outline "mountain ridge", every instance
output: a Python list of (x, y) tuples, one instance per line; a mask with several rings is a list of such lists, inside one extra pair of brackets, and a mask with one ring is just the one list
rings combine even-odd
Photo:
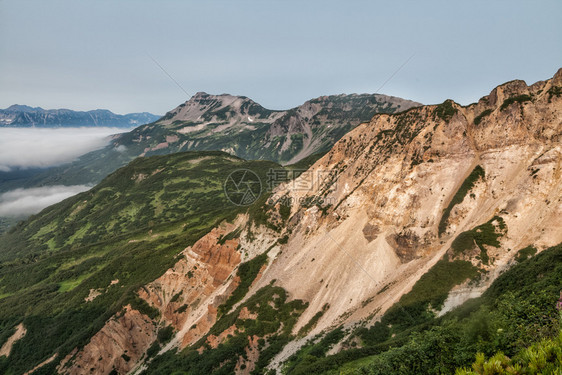
[[(211, 95), (204, 92), (198, 92), (190, 99), (166, 114), (163, 118), (156, 123), (179, 133), (193, 135), (188, 141), (205, 143), (213, 135), (219, 133), (230, 134), (243, 133), (248, 130), (267, 129), (263, 135), (266, 140), (264, 147), (271, 149), (269, 159), (288, 164), (294, 163), (315, 152), (324, 151), (329, 143), (322, 138), (334, 139), (328, 129), (334, 130), (345, 127), (350, 129), (362, 122), (369, 120), (374, 113), (383, 112), (390, 113), (421, 105), (420, 103), (381, 94), (346, 94), (323, 96), (309, 100), (299, 106), (286, 110), (273, 110), (267, 109), (246, 96), (234, 96), (229, 94)], [(248, 159), (264, 158), (254, 150), (249, 153), (233, 144), (219, 145), (212, 146)], [(294, 142), (299, 142), (298, 147), (287, 156), (282, 154), (295, 147)], [(189, 144), (183, 144), (186, 150), (190, 149)]]
[[(269, 160), (285, 164), (295, 163), (313, 154), (327, 151), (336, 140), (363, 121), (368, 121), (377, 111), (394, 112), (420, 104), (408, 100), (376, 94), (363, 94), (328, 96), (313, 99), (298, 107), (286, 111), (268, 110), (247, 97), (226, 94), (212, 95), (200, 92), (168, 113), (158, 120), (138, 127), (129, 132), (115, 136), (107, 147), (83, 155), (77, 161), (47, 170), (25, 179), (8, 181), (0, 189), (7, 190), (16, 188), (63, 184), (69, 185), (96, 184), (108, 174), (139, 156), (161, 155), (185, 151), (222, 151), (249, 160)], [(308, 103), (313, 103), (316, 112), (310, 112)]]
[(123, 114), (125, 115), (116, 114), (106, 109), (98, 109), (87, 111), (76, 111), (64, 108), (58, 109), (50, 109), (46, 110), (40, 107), (33, 107), (15, 104), (5, 109), (0, 109), (0, 127), (43, 127), (47, 128), (70, 127), (79, 127), (83, 126), (90, 127), (106, 126), (121, 127), (132, 127), (152, 122), (161, 117), (147, 112)]

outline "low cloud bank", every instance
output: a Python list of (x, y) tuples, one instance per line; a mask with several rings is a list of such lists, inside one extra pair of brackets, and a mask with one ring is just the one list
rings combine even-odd
[(9, 217), (16, 217), (16, 218), (28, 216), (39, 212), (43, 209), (49, 206), (81, 192), (89, 190), (91, 187), (83, 185), (78, 185), (68, 186), (59, 185), (54, 186), (24, 189), (16, 189), (0, 194), (0, 216)]
[(101, 128), (58, 128), (54, 129), (44, 128), (0, 128), (0, 171), (7, 172), (17, 168), (44, 168), (59, 165), (73, 160), (86, 153), (106, 146), (110, 140), (110, 135), (129, 131), (120, 128), (99, 127)]

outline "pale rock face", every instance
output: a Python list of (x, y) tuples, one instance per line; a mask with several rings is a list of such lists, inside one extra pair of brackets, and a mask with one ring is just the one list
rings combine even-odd
[[(321, 211), (294, 205), (292, 211), (296, 218), (288, 245), (262, 280), (262, 285), (274, 278), (294, 296), (312, 302), (295, 329), (303, 325), (327, 302), (331, 306), (311, 334), (343, 322), (350, 324), (368, 317), (376, 310), (378, 317), (414, 285), (415, 281), (449, 250), (452, 240), (463, 231), (484, 223), (496, 215), (503, 218), (509, 231), (501, 241), (501, 247), (487, 249), (492, 262), (489, 266), (479, 265), (497, 277), (495, 271), (506, 267), (518, 249), (533, 244), (541, 250), (562, 242), (562, 172), (561, 168), (562, 98), (549, 95), (549, 89), (562, 78), (560, 70), (554, 79), (527, 87), (523, 81), (514, 81), (498, 87), (476, 104), (466, 107), (451, 103), (455, 111), (447, 122), (435, 115), (436, 106), (417, 107), (399, 115), (376, 115), (369, 124), (363, 124), (343, 137), (331, 151), (310, 168), (312, 172), (331, 171), (335, 177), (307, 192), (293, 190), (290, 184), (279, 188), (275, 196), (289, 195), (295, 201), (306, 196), (319, 195), (334, 206), (323, 217)], [(437, 227), (443, 211), (464, 180), (476, 165), (481, 165), (486, 175), (451, 213), (446, 233), (439, 237)], [(523, 95), (531, 95), (532, 101), (502, 106), (506, 99)], [(493, 111), (476, 126), (473, 119), (487, 109)], [(384, 293), (374, 294), (386, 284), (391, 285)], [(361, 302), (374, 297), (364, 308)]]
[(13, 344), (25, 336), (27, 332), (27, 330), (23, 324), (24, 323), (20, 323), (20, 324), (16, 326), (15, 331), (6, 341), (0, 348), (0, 356), (2, 356), (9, 357)]

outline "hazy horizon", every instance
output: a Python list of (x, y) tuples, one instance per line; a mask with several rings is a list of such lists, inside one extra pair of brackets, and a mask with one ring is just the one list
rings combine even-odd
[(247, 96), (269, 109), (289, 109), (317, 96), (345, 93), (375, 93), (382, 86), (379, 93), (431, 104), (450, 98), (462, 104), (474, 102), (500, 83), (523, 78), (528, 84), (551, 77), (562, 64), (562, 30), (558, 17), (562, 10), (562, 3), (555, 1), (510, 1), (458, 3), (436, 1), (420, 3), (409, 1), (390, 3), (359, 1), (236, 1), (181, 2), (177, 1), (143, 2), (128, 0), (117, 2), (56, 0), (47, 2), (3, 0), (0, 5), (0, 108), (21, 104), (48, 109), (65, 108), (76, 110), (108, 109), (116, 113), (147, 112), (163, 114), (185, 101), (197, 91)]

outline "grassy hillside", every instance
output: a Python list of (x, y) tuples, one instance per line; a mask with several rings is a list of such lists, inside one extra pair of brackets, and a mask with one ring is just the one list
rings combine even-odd
[[(262, 161), (250, 162), (219, 152), (189, 152), (170, 155), (137, 159), (109, 176), (93, 189), (50, 207), (17, 226), (0, 238), (0, 345), (11, 335), (16, 325), (23, 321), (28, 333), (14, 345), (9, 361), (3, 359), (1, 373), (19, 374), (58, 352), (61, 357), (86, 342), (101, 326), (127, 302), (140, 309), (144, 308), (132, 292), (158, 277), (175, 262), (175, 256), (223, 220), (230, 220), (248, 208), (231, 205), (224, 195), (223, 182), (231, 171), (240, 168), (252, 169), (264, 182), (269, 168), (278, 167), (275, 163)], [(105, 292), (90, 302), (84, 303), (91, 289), (99, 289)], [(117, 284), (111, 285), (112, 280), (118, 280)]]

